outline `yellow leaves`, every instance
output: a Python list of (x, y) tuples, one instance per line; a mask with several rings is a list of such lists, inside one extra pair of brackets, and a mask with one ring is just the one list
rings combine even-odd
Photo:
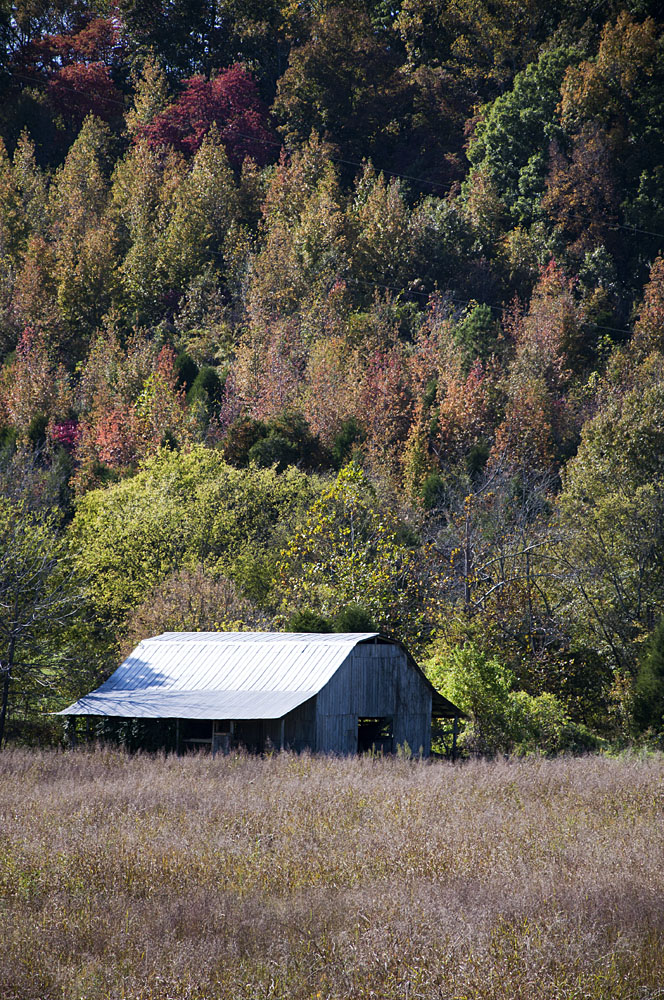
[(432, 582), (423, 571), (422, 557), (427, 553), (436, 555), (430, 543), (423, 552), (402, 544), (397, 540), (396, 528), (384, 509), (379, 508), (374, 492), (361, 469), (352, 464), (341, 470), (335, 483), (314, 504), (305, 522), (286, 547), (279, 564), (279, 574), (284, 593), (284, 606), (306, 606), (332, 616), (349, 604), (360, 604), (381, 628), (403, 635), (406, 629), (410, 636), (421, 630), (425, 603), (424, 594)]
[(651, 17), (639, 24), (627, 11), (621, 11), (614, 25), (609, 23), (604, 28), (597, 58), (594, 62), (588, 61), (568, 70), (562, 85), (560, 109), (562, 122), (568, 127), (575, 127), (596, 115), (600, 121), (606, 121), (610, 114), (623, 114), (626, 98), (633, 98), (652, 75), (659, 46), (657, 26)]

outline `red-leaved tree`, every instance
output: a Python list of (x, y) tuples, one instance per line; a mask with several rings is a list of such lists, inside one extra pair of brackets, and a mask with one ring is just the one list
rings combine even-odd
[(14, 61), (24, 80), (46, 83), (48, 98), (56, 114), (60, 114), (68, 125), (78, 128), (89, 113), (110, 123), (119, 119), (123, 111), (124, 101), (112, 78), (112, 72), (121, 60), (123, 53), (117, 21), (113, 18), (83, 16), (71, 31), (45, 35), (34, 39), (18, 53)]
[(62, 114), (65, 120), (73, 124), (80, 124), (90, 113), (107, 122), (112, 122), (120, 117), (123, 107), (122, 96), (111, 79), (109, 68), (102, 61), (87, 64), (79, 62), (64, 66), (51, 77), (48, 83), (48, 96), (56, 111)]
[(234, 166), (239, 166), (247, 156), (262, 166), (274, 157), (279, 144), (270, 125), (267, 109), (260, 96), (254, 78), (246, 68), (236, 63), (208, 80), (199, 74), (186, 81), (184, 89), (177, 101), (167, 107), (142, 128), (137, 138), (144, 137), (153, 147), (165, 146), (175, 148), (186, 154), (192, 154), (198, 150), (211, 127), (216, 123), (229, 158)]

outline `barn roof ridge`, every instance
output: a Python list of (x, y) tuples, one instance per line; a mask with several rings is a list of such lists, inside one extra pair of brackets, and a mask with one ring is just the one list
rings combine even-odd
[(265, 642), (278, 640), (284, 642), (322, 643), (357, 642), (374, 638), (391, 643), (395, 641), (377, 632), (355, 633), (309, 633), (254, 631), (256, 632), (244, 631), (239, 632), (221, 631), (206, 632), (165, 632), (141, 641), (197, 641), (218, 642), (222, 644), (230, 644), (234, 642)]

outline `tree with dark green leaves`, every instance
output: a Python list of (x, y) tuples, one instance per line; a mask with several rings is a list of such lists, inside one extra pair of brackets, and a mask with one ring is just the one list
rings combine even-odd
[(567, 67), (578, 62), (579, 54), (572, 48), (556, 48), (543, 53), (538, 60), (516, 75), (511, 89), (498, 97), (487, 107), (475, 130), (468, 152), (468, 157), (475, 170), (487, 169), (496, 186), (499, 194), (515, 223), (528, 225), (537, 218), (539, 204), (544, 193), (549, 144), (555, 139), (561, 139), (564, 133), (556, 112), (560, 97), (560, 89)]
[(664, 730), (664, 616), (648, 640), (640, 658), (634, 688), (634, 720), (637, 728), (641, 733), (649, 729), (660, 735)]
[(275, 110), (282, 123), (282, 131), (289, 145), (305, 143), (313, 131), (339, 143), (344, 158), (356, 161), (356, 166), (344, 164), (345, 174), (352, 176), (363, 156), (373, 156), (381, 166), (393, 157), (394, 146), (403, 142), (402, 135), (412, 100), (412, 83), (399, 71), (403, 58), (397, 39), (377, 32), (364, 3), (348, 3), (325, 7), (317, 19), (316, 29), (304, 43), (291, 51), (288, 67), (279, 82)]

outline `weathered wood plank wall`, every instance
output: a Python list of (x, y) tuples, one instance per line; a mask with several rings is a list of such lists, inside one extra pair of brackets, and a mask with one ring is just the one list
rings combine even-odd
[(393, 719), (394, 746), (407, 744), (413, 752), (428, 755), (430, 751), (431, 692), (421, 676), (410, 664), (404, 651), (398, 647), (380, 643), (368, 643), (357, 646), (331, 680), (319, 693), (316, 699), (315, 749), (321, 752), (353, 753), (357, 751), (357, 717), (388, 717)]
[(289, 748), (296, 751), (315, 747), (315, 733), (316, 697), (310, 699), (286, 715), (284, 731), (285, 744)]

